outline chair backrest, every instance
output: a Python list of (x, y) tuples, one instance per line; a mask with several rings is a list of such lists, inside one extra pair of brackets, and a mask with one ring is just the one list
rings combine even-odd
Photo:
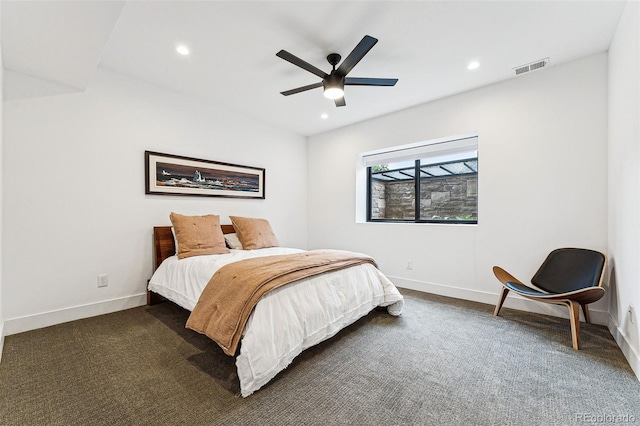
[(576, 248), (563, 248), (552, 251), (547, 257), (534, 276), (531, 281), (535, 286), (545, 291), (552, 293), (564, 293), (586, 288), (600, 285), (604, 267), (606, 262), (606, 258), (602, 253), (592, 250)]

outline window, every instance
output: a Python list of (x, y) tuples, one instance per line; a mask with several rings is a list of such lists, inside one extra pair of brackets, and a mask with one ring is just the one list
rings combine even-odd
[(466, 224), (477, 224), (478, 186), (478, 149), (477, 136), (465, 136), (397, 147), (362, 155), (367, 172), (367, 221), (373, 222), (461, 223)]

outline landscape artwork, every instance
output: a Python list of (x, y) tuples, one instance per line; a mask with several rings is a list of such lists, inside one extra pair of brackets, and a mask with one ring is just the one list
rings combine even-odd
[(145, 194), (213, 196), (243, 198), (265, 198), (265, 170), (261, 168), (212, 161), (146, 151), (145, 156)]

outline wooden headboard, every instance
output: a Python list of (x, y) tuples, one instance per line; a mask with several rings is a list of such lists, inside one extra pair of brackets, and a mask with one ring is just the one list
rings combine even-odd
[[(170, 226), (158, 226), (153, 228), (154, 248), (154, 272), (162, 262), (167, 258), (174, 255), (176, 251), (173, 234)], [(147, 289), (147, 305), (153, 305), (161, 302), (165, 299), (163, 297)], [(224, 234), (234, 233), (235, 231), (233, 225), (220, 225)]]
[[(153, 228), (154, 232), (154, 270), (167, 258), (174, 255), (176, 251), (173, 234), (171, 230), (171, 226), (157, 226)], [(234, 233), (235, 231), (233, 225), (220, 225), (224, 234)]]

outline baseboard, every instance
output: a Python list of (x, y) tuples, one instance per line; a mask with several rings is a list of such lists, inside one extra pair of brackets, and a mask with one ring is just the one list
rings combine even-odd
[[(444, 285), (389, 276), (387, 277), (398, 287), (410, 289), (455, 298), (489, 304), (493, 306), (497, 303), (499, 297), (499, 293), (494, 293), (453, 287)], [(503, 306), (508, 308), (554, 316), (569, 319), (568, 310), (560, 306), (532, 301), (514, 294), (510, 293)], [(609, 314), (605, 311), (590, 309), (589, 311), (592, 323), (600, 325), (607, 326), (609, 321)]]
[(639, 381), (640, 381), (640, 355), (636, 349), (630, 344), (626, 335), (611, 315), (609, 315), (608, 328), (624, 355)]
[(4, 321), (0, 321), (0, 363), (2, 359), (2, 358), (4, 342)]
[(6, 319), (4, 323), (4, 335), (10, 335), (58, 324), (71, 321), (114, 312), (144, 305), (146, 304), (146, 292), (144, 293), (109, 300), (52, 311), (10, 319)]

